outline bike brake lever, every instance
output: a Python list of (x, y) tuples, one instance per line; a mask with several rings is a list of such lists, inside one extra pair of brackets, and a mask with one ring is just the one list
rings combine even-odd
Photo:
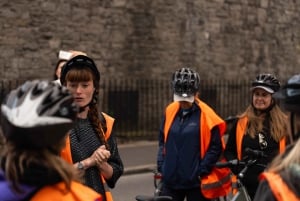
[(239, 174), (238, 172), (238, 177), (241, 178), (243, 178), (249, 167), (256, 163), (257, 160), (249, 160), (245, 165), (245, 166), (240, 172)]

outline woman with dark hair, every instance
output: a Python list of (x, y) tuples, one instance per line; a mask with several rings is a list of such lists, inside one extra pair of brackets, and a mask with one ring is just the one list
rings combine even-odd
[(98, 111), (98, 102), (100, 75), (96, 65), (92, 59), (83, 55), (79, 55), (69, 60), (65, 65), (62, 71), (60, 79), (62, 84), (68, 88), (74, 96), (75, 102), (80, 108), (77, 118), (76, 124), (69, 134), (66, 146), (62, 153), (62, 157), (76, 166), (76, 167), (84, 172), (85, 184), (89, 186), (104, 196), (105, 200), (109, 201), (112, 200), (111, 194), (106, 186), (107, 185), (111, 188), (113, 188), (120, 177), (123, 173), (123, 164), (119, 154), (115, 135), (112, 131), (113, 127), (114, 119), (105, 113)]

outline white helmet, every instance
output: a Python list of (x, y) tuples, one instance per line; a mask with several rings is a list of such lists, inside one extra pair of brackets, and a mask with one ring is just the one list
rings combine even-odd
[(10, 141), (21, 144), (22, 146), (39, 147), (46, 147), (54, 144), (60, 141), (65, 136), (67, 132), (72, 126), (78, 110), (76, 105), (73, 101), (73, 97), (65, 87), (56, 84), (52, 82), (34, 80), (36, 81), (28, 81), (16, 89), (11, 91), (7, 96), (5, 101), (1, 104), (1, 124), (3, 131), (5, 137)]

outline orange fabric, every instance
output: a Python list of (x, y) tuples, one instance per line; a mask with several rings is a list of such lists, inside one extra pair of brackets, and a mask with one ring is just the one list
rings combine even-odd
[[(238, 160), (242, 160), (242, 141), (247, 129), (248, 123), (248, 119), (247, 117), (243, 117), (238, 120), (236, 130), (236, 138), (237, 156)], [(285, 149), (286, 143), (286, 141), (284, 137), (279, 143), (279, 153), (283, 153)], [(236, 188), (239, 188), (235, 185), (233, 188), (233, 194), (237, 193), (238, 189)], [(232, 182), (233, 184), (237, 182), (237, 179), (235, 175), (233, 178), (232, 176)]]
[[(236, 138), (237, 152), (237, 156), (240, 161), (242, 158), (242, 140), (245, 134), (247, 129), (248, 119), (247, 117), (243, 117), (238, 120), (236, 130)], [(285, 149), (286, 145), (286, 141), (285, 136), (284, 138), (280, 140), (279, 145), (279, 153), (283, 153)]]
[[(68, 163), (73, 164), (71, 152), (71, 148), (69, 135), (68, 134), (66, 141), (65, 147), (64, 148), (61, 152), (61, 157), (65, 159)], [(105, 140), (107, 140), (110, 136), (112, 131), (114, 120), (114, 118), (113, 118), (108, 115), (104, 113), (102, 113), (106, 121), (107, 130), (105, 134)], [(106, 201), (113, 201), (112, 195), (107, 186), (107, 189), (106, 186), (106, 182), (103, 176), (100, 173), (100, 177), (104, 185), (105, 189), (105, 193)]]
[(35, 194), (31, 199), (31, 201), (102, 201), (102, 196), (88, 187), (85, 186), (77, 182), (72, 182), (70, 191), (67, 191), (67, 190), (64, 183), (62, 182), (61, 182), (55, 185), (49, 186), (44, 187)]
[(65, 146), (62, 150), (60, 154), (62, 158), (68, 162), (68, 163), (73, 164), (73, 162), (71, 154), (70, 138), (68, 134), (67, 136)]
[(174, 102), (166, 108), (166, 116), (164, 128), (164, 142), (168, 141), (167, 140), (168, 134), (169, 134), (168, 132), (171, 126), (176, 115), (176, 114), (180, 108), (179, 102)]
[[(221, 136), (223, 135), (226, 129), (226, 123), (206, 104), (200, 100), (196, 98), (195, 101), (201, 109), (200, 124), (200, 128), (199, 132), (200, 138), (200, 157), (202, 158), (205, 156), (206, 152), (209, 147), (211, 136), (211, 131), (213, 127), (218, 126), (220, 131)], [(201, 178), (201, 190), (204, 196), (211, 199), (214, 198), (227, 195), (231, 189), (231, 182), (230, 180), (231, 172), (229, 168), (223, 168), (221, 169), (213, 168), (211, 173), (205, 177)], [(179, 102), (172, 102), (166, 109), (166, 116), (164, 128), (164, 141), (166, 142), (168, 137), (169, 131), (177, 112), (180, 108)], [(225, 144), (222, 141), (223, 149)], [(223, 140), (223, 138), (220, 139)]]
[(106, 121), (107, 130), (105, 134), (105, 140), (106, 140), (110, 137), (112, 130), (114, 122), (114, 118), (113, 118), (110, 116), (104, 113), (102, 113)]
[(284, 137), (281, 141), (280, 139), (279, 148), (279, 153), (283, 153), (285, 151), (286, 145), (286, 137)]
[(248, 118), (246, 117), (242, 117), (244, 118), (240, 118), (237, 123), (236, 132), (236, 140), (237, 154), (238, 160), (241, 160), (242, 158), (241, 153), (242, 155), (242, 141), (243, 137), (245, 134), (245, 132), (247, 128)]
[[(201, 112), (200, 125), (209, 125), (207, 126), (201, 126), (199, 131), (204, 133), (208, 135), (206, 136), (204, 141), (204, 135), (201, 135), (201, 156), (202, 158), (205, 154), (209, 146), (210, 140), (210, 132), (213, 127), (217, 125), (218, 125), (220, 132), (221, 136), (225, 133), (226, 129), (226, 124), (223, 119), (222, 119), (206, 104), (200, 100), (196, 99), (201, 110), (202, 111), (204, 110), (205, 112)], [(180, 108), (179, 103), (180, 102), (172, 102), (166, 109), (166, 118), (164, 128), (164, 141), (166, 142), (167, 140), (168, 132), (172, 124), (176, 114)], [(221, 145), (224, 145), (223, 141)]]
[[(226, 130), (226, 125), (225, 121), (218, 116), (208, 105), (198, 99), (197, 98), (199, 106), (201, 109), (200, 126), (201, 124), (200, 130), (201, 136), (200, 134), (201, 140), (201, 158), (203, 158), (206, 152), (209, 147), (211, 135), (211, 131), (213, 127), (218, 126), (221, 137), (223, 136)], [(204, 135), (202, 134), (203, 132), (204, 134)], [(221, 144), (224, 145), (224, 143)], [(207, 126), (202, 126), (205, 125)]]
[(297, 197), (289, 188), (279, 175), (271, 172), (263, 172), (261, 176), (262, 178), (267, 180), (271, 190), (277, 201), (299, 201), (300, 199), (300, 198), (297, 198)]

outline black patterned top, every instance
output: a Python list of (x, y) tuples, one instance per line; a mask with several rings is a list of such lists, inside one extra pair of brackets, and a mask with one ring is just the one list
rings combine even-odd
[[(91, 156), (95, 150), (101, 146), (102, 144), (99, 137), (95, 132), (89, 119), (78, 119), (75, 126), (70, 133), (70, 138), (72, 159), (74, 163), (81, 161)], [(110, 188), (114, 188), (117, 181), (123, 173), (123, 164), (118, 151), (116, 138), (112, 132), (107, 142), (110, 150), (111, 155), (107, 162), (111, 165), (113, 169), (113, 174), (109, 180), (105, 180)], [(99, 172), (98, 168), (94, 166), (95, 167), (88, 168), (85, 172), (84, 178), (85, 180), (85, 184), (101, 194), (104, 195), (105, 191), (104, 192), (104, 187), (101, 180), (99, 176)]]

